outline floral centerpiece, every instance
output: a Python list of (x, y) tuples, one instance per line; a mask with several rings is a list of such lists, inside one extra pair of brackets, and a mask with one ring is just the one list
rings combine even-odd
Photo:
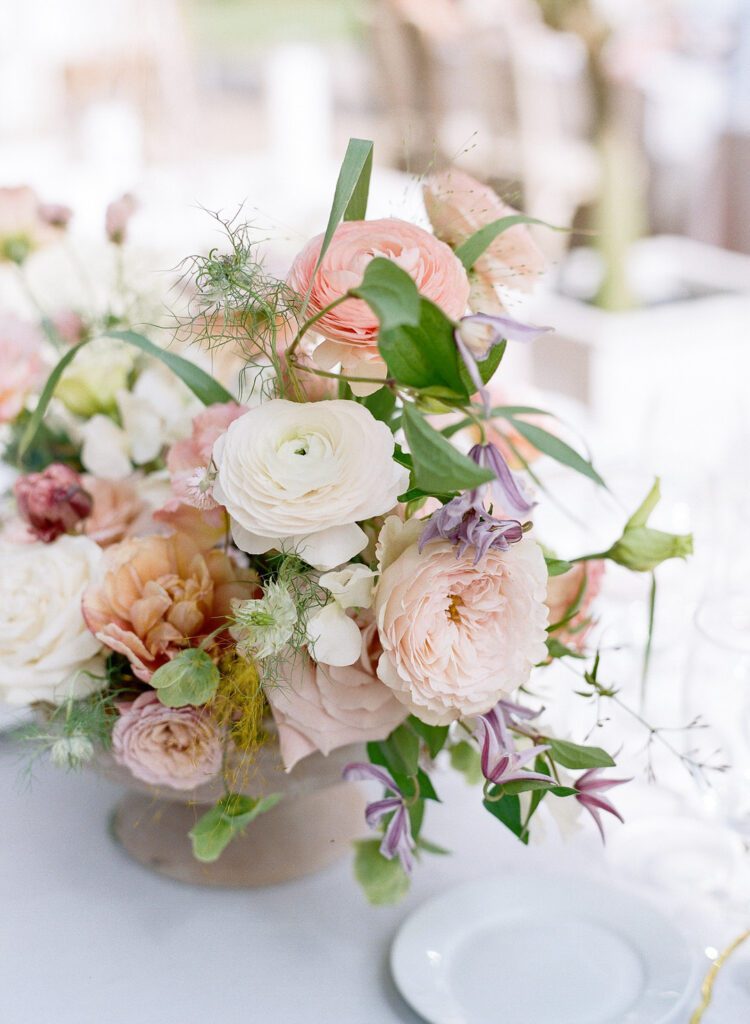
[[(601, 831), (603, 811), (620, 816), (606, 793), (625, 780), (608, 774), (615, 761), (604, 749), (552, 735), (534, 698), (535, 676), (558, 658), (586, 659), (593, 601), (606, 560), (642, 573), (690, 550), (690, 539), (655, 531), (646, 522), (659, 496), (657, 484), (609, 549), (562, 561), (534, 529), (536, 457), (551, 458), (604, 487), (594, 465), (557, 434), (540, 408), (493, 404), (494, 381), (508, 343), (525, 343), (543, 329), (515, 321), (503, 306), (508, 290), (527, 287), (544, 265), (524, 217), (459, 171), (437, 175), (424, 184), (425, 203), (434, 233), (400, 219), (366, 220), (372, 144), (352, 139), (342, 166), (326, 231), (303, 247), (283, 281), (268, 275), (243, 228), (228, 224), (229, 250), (194, 258), (188, 266), (189, 309), (179, 316), (176, 344), (156, 343), (123, 311), (43, 316), (44, 339), (30, 325), (6, 322), (0, 329), (0, 411), (7, 435), (6, 462), (18, 469), (2, 532), (0, 696), (13, 705), (36, 705), (43, 717), (29, 737), (59, 765), (76, 768), (105, 751), (140, 782), (187, 792), (218, 779), (224, 794), (191, 831), (195, 856), (209, 862), (280, 797), (271, 789), (258, 799), (242, 793), (238, 782), (266, 744), (276, 744), (288, 772), (312, 755), (359, 743), (362, 754), (344, 769), (345, 779), (375, 781), (384, 794), (366, 807), (366, 821), (378, 836), (357, 844), (356, 873), (372, 900), (385, 902), (404, 893), (415, 861), (436, 848), (422, 835), (426, 807), (437, 798), (435, 766), (443, 761), (483, 780), (480, 800), (498, 822), (527, 843), (542, 802), (565, 802), (588, 810)], [(24, 219), (0, 228), (0, 253), (21, 272), (43, 235), (64, 230), (70, 211), (34, 205), (25, 193)], [(127, 196), (108, 211), (107, 232), (114, 248), (123, 246), (134, 202)], [(596, 656), (584, 673), (588, 693), (602, 695)], [(206, 350), (224, 359), (222, 373), (206, 372)]]

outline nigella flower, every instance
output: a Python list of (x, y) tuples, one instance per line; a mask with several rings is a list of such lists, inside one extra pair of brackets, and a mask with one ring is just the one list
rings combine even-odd
[(368, 804), (365, 811), (366, 822), (370, 828), (375, 828), (387, 816), (391, 813), (379, 851), (385, 858), (391, 860), (397, 855), (405, 872), (410, 875), (413, 867), (413, 852), (415, 845), (412, 835), (409, 815), (402, 792), (386, 769), (369, 763), (351, 763), (344, 768), (343, 778), (348, 781), (378, 781), (393, 794)]
[(476, 730), (477, 737), (481, 744), (481, 769), (486, 780), (497, 785), (515, 781), (535, 780), (549, 782), (550, 776), (543, 773), (524, 770), (525, 766), (550, 747), (546, 745), (533, 746), (523, 751), (518, 751), (508, 728), (504, 713), (496, 707), (478, 718)]
[(460, 495), (444, 505), (430, 517), (420, 537), (419, 551), (429, 542), (439, 539), (446, 539), (456, 546), (459, 558), (471, 546), (475, 551), (475, 565), (493, 547), (507, 552), (510, 545), (521, 540), (524, 532), (520, 520), (498, 518), (487, 511), (484, 501), (485, 489), (489, 488), (496, 502), (503, 507), (525, 516), (535, 506), (525, 498), (513, 474), (502, 455), (493, 443), (474, 445), (469, 454), (477, 464), (492, 471), (495, 475), (494, 481)]
[(271, 581), (266, 585), (263, 597), (256, 599), (232, 600), (232, 623), (228, 631), (236, 643), (238, 653), (249, 660), (266, 658), (281, 653), (292, 637), (297, 621), (298, 613), (293, 597), (284, 585), (276, 581)]
[(587, 771), (576, 780), (574, 787), (577, 792), (576, 799), (592, 816), (600, 833), (603, 842), (605, 839), (604, 830), (600, 812), (605, 811), (613, 815), (624, 823), (624, 818), (607, 797), (602, 795), (612, 788), (627, 783), (631, 779), (610, 779), (600, 778), (603, 768), (594, 768)]
[(459, 322), (454, 332), (455, 343), (472, 382), (477, 387), (488, 414), (490, 407), (489, 393), (483, 383), (477, 362), (486, 359), (494, 347), (506, 340), (519, 341), (530, 341), (553, 328), (524, 324), (509, 317), (479, 313), (463, 317)]

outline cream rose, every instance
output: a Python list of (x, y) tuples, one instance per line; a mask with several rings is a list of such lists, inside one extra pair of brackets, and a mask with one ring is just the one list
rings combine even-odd
[(429, 724), (446, 724), (457, 718), (481, 714), (528, 680), (532, 667), (546, 656), (547, 608), (545, 604), (547, 573), (541, 548), (528, 536), (505, 552), (491, 548), (476, 565), (473, 552), (459, 558), (449, 542), (430, 543), (420, 554), (416, 540), (421, 525), (413, 520), (404, 526), (392, 517), (386, 523), (379, 547), (382, 573), (375, 595), (375, 613), (383, 651), (378, 666), (378, 676), (393, 692), (395, 697), (418, 717)]
[(50, 544), (37, 543), (14, 546), (3, 545), (0, 550), (0, 697), (13, 705), (26, 705), (38, 701), (61, 702), (69, 696), (82, 697), (103, 685), (104, 680), (92, 678), (87, 672), (98, 668), (96, 656), (101, 649), (100, 643), (88, 630), (81, 611), (82, 594), (93, 578), (102, 557), (101, 548), (87, 537), (63, 535)]
[(232, 519), (232, 532), (236, 545), (249, 554), (259, 554), (275, 548), (295, 551), (315, 568), (330, 569), (350, 559), (367, 545), (367, 538), (358, 521), (389, 512), (408, 485), (408, 472), (393, 460), (394, 440), (390, 430), (362, 406), (352, 401), (336, 400), (302, 404), (273, 399), (237, 418), (214, 445), (213, 456), (218, 472), (213, 492), (216, 500), (226, 507)]

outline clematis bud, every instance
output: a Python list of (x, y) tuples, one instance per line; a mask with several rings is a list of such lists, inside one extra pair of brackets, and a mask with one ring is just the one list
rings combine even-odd
[(13, 488), (19, 512), (36, 538), (46, 543), (53, 541), (62, 534), (73, 532), (80, 522), (90, 515), (93, 508), (93, 500), (83, 487), (79, 475), (72, 469), (62, 464), (53, 463), (41, 472), (20, 477), (15, 483)]
[(683, 535), (672, 534), (647, 527), (647, 520), (660, 498), (660, 486), (658, 478), (645, 500), (627, 522), (621, 537), (603, 556), (634, 571), (646, 572), (651, 571), (664, 561), (676, 557), (684, 558), (693, 553), (693, 539), (691, 534)]
[(126, 240), (128, 224), (138, 205), (134, 195), (127, 193), (108, 205), (105, 216), (105, 229), (107, 237), (111, 242), (117, 245), (122, 245)]

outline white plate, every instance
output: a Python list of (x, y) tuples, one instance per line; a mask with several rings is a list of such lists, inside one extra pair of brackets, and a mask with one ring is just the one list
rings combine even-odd
[(669, 1024), (683, 1020), (696, 984), (695, 962), (682, 935), (660, 913), (628, 892), (577, 877), (549, 874), (511, 873), (502, 877), (463, 884), (427, 902), (404, 921), (391, 949), (391, 967), (395, 982), (407, 1002), (431, 1024)]

